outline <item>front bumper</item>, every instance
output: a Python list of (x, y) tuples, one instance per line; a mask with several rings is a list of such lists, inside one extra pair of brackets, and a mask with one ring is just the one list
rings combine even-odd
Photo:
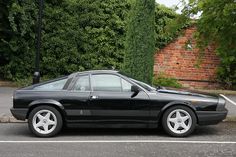
[(13, 116), (18, 120), (25, 120), (27, 116), (28, 110), (29, 109), (21, 108), (11, 108), (10, 110)]
[(198, 118), (198, 124), (201, 125), (211, 125), (216, 124), (222, 121), (226, 118), (228, 111), (229, 110), (225, 109), (221, 111), (196, 111)]

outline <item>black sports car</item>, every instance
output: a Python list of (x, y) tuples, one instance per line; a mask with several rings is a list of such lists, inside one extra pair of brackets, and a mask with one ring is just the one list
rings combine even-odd
[(123, 75), (116, 71), (104, 70), (96, 70), (92, 71), (77, 72), (65, 77), (60, 78), (37, 84), (16, 90), (13, 97), (13, 107), (11, 111), (14, 117), (19, 120), (23, 120), (28, 119), (28, 124), (30, 129), (36, 136), (47, 137), (56, 135), (61, 129), (63, 125), (70, 127), (72, 126), (85, 127), (107, 127), (118, 128), (122, 127), (137, 128), (143, 127), (148, 128), (155, 128), (159, 125), (162, 125), (164, 129), (169, 135), (181, 137), (189, 135), (194, 131), (196, 124), (201, 125), (216, 124), (224, 120), (228, 112), (225, 108), (225, 99), (214, 95), (209, 95), (193, 92), (179, 91), (171, 89), (167, 89), (162, 87), (154, 88), (149, 85)]

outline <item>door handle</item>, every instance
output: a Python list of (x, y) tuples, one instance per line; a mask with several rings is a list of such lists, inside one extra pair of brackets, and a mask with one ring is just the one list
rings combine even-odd
[(95, 96), (93, 95), (89, 97), (92, 99), (98, 99), (98, 96)]

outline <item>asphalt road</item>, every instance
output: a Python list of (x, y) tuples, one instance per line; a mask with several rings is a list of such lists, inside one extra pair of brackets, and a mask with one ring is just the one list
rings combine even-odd
[[(0, 116), (3, 115), (11, 115), (10, 110), (9, 110), (12, 106), (12, 96), (13, 92), (15, 89), (16, 88), (4, 87), (0, 87)], [(226, 104), (226, 108), (229, 110), (228, 115), (229, 116), (235, 116), (236, 118), (236, 105), (234, 105), (230, 103), (227, 100)], [(236, 95), (225, 95), (229, 98), (235, 102), (236, 102)]]
[(205, 126), (197, 127), (192, 136), (185, 138), (173, 138), (168, 136), (160, 129), (64, 129), (57, 137), (51, 138), (38, 138), (33, 136), (29, 131), (26, 123), (4, 123), (0, 124), (0, 157), (24, 157), (29, 156), (46, 157), (90, 157), (94, 156), (99, 157), (157, 157), (178, 157), (197, 156), (201, 157), (210, 156), (215, 157), (219, 156), (236, 157), (236, 122), (224, 122), (214, 126)]

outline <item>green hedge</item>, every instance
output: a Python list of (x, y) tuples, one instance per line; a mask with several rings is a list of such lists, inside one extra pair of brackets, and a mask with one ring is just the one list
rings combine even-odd
[(153, 72), (153, 68), (154, 58), (153, 58), (155, 50), (155, 26), (154, 28), (155, 20), (155, 0), (136, 0), (131, 7), (131, 11), (129, 17), (127, 27), (126, 50), (124, 66), (124, 71), (133, 77), (144, 82), (151, 83)]
[(167, 77), (167, 76), (163, 74), (159, 74), (159, 75), (154, 77), (153, 80), (152, 84), (155, 86), (161, 86), (168, 87), (181, 88), (182, 86), (178, 81), (177, 79), (171, 77)]
[[(40, 63), (41, 75), (49, 78), (67, 74), (76, 71), (88, 69), (111, 68), (113, 67), (119, 69), (123, 61), (124, 50), (125, 20), (126, 14), (130, 5), (126, 1), (114, 0), (62, 0), (60, 1), (46, 1), (44, 8), (42, 40), (42, 52), (40, 58), (41, 62)], [(32, 0), (18, 1), (14, 0), (4, 4), (0, 7), (8, 8), (7, 13), (5, 15), (5, 20), (8, 19), (9, 24), (6, 31), (10, 32), (10, 37), (6, 39), (1, 36), (1, 46), (5, 46), (0, 51), (1, 60), (6, 64), (0, 64), (0, 72), (3, 77), (9, 79), (14, 80), (27, 78), (32, 75), (34, 67), (35, 39), (35, 32), (37, 13), (37, 4)], [(4, 32), (2, 28), (0, 32)]]
[[(126, 39), (128, 14), (132, 0), (55, 0), (51, 1), (45, 1), (43, 21), (42, 40), (42, 52), (40, 58), (40, 68), (43, 79), (55, 77), (68, 74), (72, 72), (90, 69), (110, 69), (114, 68), (119, 70), (122, 67), (125, 53), (125, 48), (124, 44)], [(38, 10), (38, 5), (35, 0), (26, 0), (22, 1), (14, 0), (2, 0), (0, 3), (1, 14), (0, 19), (1, 20), (0, 27), (0, 78), (12, 80), (23, 80), (32, 77), (34, 67), (35, 47), (35, 33)], [(167, 43), (171, 41), (173, 35), (166, 32), (166, 26), (177, 17), (176, 13), (172, 10), (160, 5), (156, 4), (155, 15), (155, 27), (156, 33), (152, 31), (151, 36), (155, 35), (156, 48), (162, 47)]]

